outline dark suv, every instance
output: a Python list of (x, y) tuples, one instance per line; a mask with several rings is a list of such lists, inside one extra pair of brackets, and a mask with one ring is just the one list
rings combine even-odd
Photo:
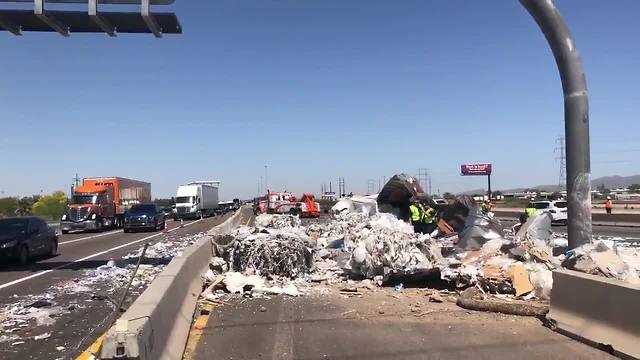
[(125, 214), (124, 227), (124, 233), (129, 232), (134, 229), (141, 229), (154, 230), (163, 229), (165, 226), (165, 214), (161, 207), (154, 204), (137, 204), (132, 206), (130, 210)]
[(58, 243), (58, 236), (54, 230), (47, 225), (45, 221), (37, 217), (19, 217), (15, 218), (10, 218), (0, 219), (0, 258), (4, 258), (17, 259), (21, 265), (26, 265), (33, 256), (53, 256), (57, 255)]

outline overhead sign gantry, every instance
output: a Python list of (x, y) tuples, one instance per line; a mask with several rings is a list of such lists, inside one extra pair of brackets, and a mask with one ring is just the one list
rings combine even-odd
[[(48, 32), (56, 32), (67, 38), (72, 33), (104, 33), (110, 36), (115, 36), (119, 33), (150, 33), (159, 38), (164, 34), (179, 34), (183, 32), (176, 15), (170, 12), (156, 13), (151, 12), (151, 6), (167, 6), (173, 4), (176, 0), (0, 0), (0, 3), (33, 3), (33, 11), (24, 9), (0, 9), (0, 30), (8, 31), (16, 35), (21, 35), (25, 31)], [(137, 5), (141, 7), (139, 12), (130, 11), (104, 12), (99, 11), (99, 4), (112, 5)], [(46, 4), (66, 4), (72, 6), (77, 5), (78, 10), (50, 10), (46, 8)], [(81, 5), (86, 5), (85, 11), (80, 10)]]

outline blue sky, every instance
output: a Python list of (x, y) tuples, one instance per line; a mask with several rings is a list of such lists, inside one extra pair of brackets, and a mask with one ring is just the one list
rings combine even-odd
[[(554, 153), (555, 139), (564, 132), (561, 87), (554, 60), (539, 29), (517, 1), (448, 1), (232, 0), (194, 1), (178, 0), (172, 8), (179, 17), (185, 33), (156, 39), (149, 35), (122, 35), (116, 38), (78, 33), (67, 39), (54, 34), (25, 33), (21, 38), (0, 32), (0, 169), (0, 190), (6, 195), (22, 195), (66, 188), (77, 171), (81, 176), (122, 176), (151, 182), (154, 197), (172, 196), (177, 186), (190, 180), (215, 179), (223, 181), (221, 192), (224, 198), (255, 196), (265, 163), (269, 166), (270, 189), (319, 192), (321, 184), (345, 177), (348, 191), (366, 192), (368, 179), (379, 179), (401, 172), (416, 174), (419, 167), (431, 169), (434, 190), (457, 192), (486, 186), (483, 177), (459, 177), (460, 163), (487, 162), (494, 163), (493, 189), (557, 183), (559, 164)], [(637, 174), (639, 170), (640, 50), (640, 1), (558, 0), (557, 5), (570, 26), (585, 65), (590, 96), (593, 176)]]

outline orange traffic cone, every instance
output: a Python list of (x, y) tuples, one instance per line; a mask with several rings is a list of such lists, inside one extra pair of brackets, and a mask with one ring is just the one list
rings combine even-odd
[(163, 233), (166, 234), (168, 233), (168, 225), (165, 221), (164, 226)]

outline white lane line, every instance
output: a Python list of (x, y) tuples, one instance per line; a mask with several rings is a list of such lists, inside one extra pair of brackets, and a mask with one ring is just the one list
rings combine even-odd
[(122, 230), (114, 230), (112, 231), (100, 234), (72, 240), (61, 242), (60, 241), (59, 245), (63, 245), (72, 243), (86, 240), (95, 238), (112, 234), (119, 232), (122, 232)]
[(251, 220), (251, 216), (249, 216), (249, 218), (246, 223), (245, 226), (248, 226)]
[[(96, 235), (86, 237), (67, 241), (61, 242), (57, 245), (63, 245), (91, 239), (116, 233), (123, 233), (123, 230), (114, 230), (112, 231)], [(187, 223), (187, 225), (189, 224), (191, 223)]]
[[(19, 283), (50, 273), (50, 272), (64, 268), (74, 263), (85, 261), (110, 252), (138, 243), (164, 234), (161, 232), (156, 234), (148, 236), (144, 238), (114, 247), (107, 250), (103, 251), (75, 260), (69, 262), (63, 265), (58, 266), (52, 269), (46, 270), (0, 285), (0, 289), (6, 288)], [(204, 219), (200, 219), (186, 224), (182, 228), (186, 227), (199, 222)], [(167, 232), (172, 232), (181, 229), (181, 227), (175, 227)]]

